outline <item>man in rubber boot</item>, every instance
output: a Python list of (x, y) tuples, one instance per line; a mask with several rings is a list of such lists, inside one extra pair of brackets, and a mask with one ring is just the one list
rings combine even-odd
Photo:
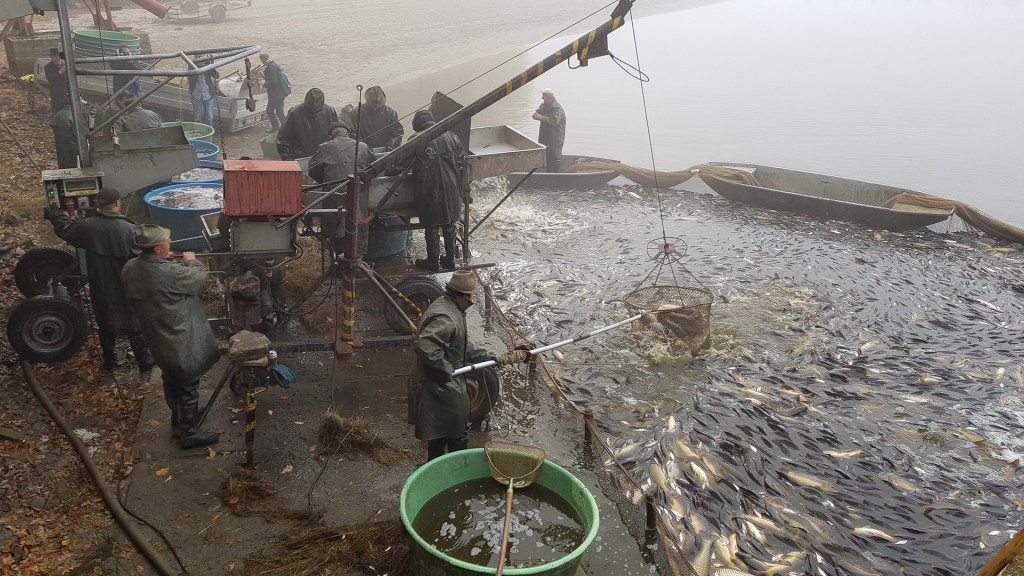
[(338, 112), (331, 106), (326, 105), (324, 93), (318, 88), (312, 88), (306, 93), (303, 103), (290, 109), (277, 135), (277, 150), (282, 160), (293, 160), (310, 157), (315, 153), (319, 145), (327, 141), (330, 124), (339, 120)]
[(143, 254), (124, 265), (121, 277), (129, 300), (162, 373), (165, 400), (171, 412), (172, 435), (179, 438), (180, 447), (184, 449), (211, 444), (218, 440), (218, 434), (201, 432), (199, 428), (199, 378), (218, 361), (218, 346), (199, 297), (209, 274), (192, 252), (183, 252), (181, 264), (171, 260), (170, 231), (157, 225), (143, 224), (136, 227), (134, 241)]
[(90, 289), (90, 300), (97, 324), (104, 369), (112, 372), (117, 364), (115, 345), (117, 335), (127, 336), (140, 372), (147, 371), (155, 362), (146, 349), (138, 324), (131, 310), (121, 280), (122, 267), (140, 253), (133, 243), (135, 224), (120, 213), (121, 205), (119, 190), (106, 186), (97, 193), (98, 212), (95, 216), (73, 221), (65, 210), (49, 206), (44, 209), (44, 218), (50, 220), (57, 236), (75, 247), (84, 251)]
[[(465, 191), (463, 187), (466, 165), (466, 156), (459, 138), (449, 131), (438, 136), (433, 140), (417, 148), (416, 155), (412, 168), (415, 206), (421, 224), (425, 226), (424, 232), (427, 255), (425, 259), (415, 261), (416, 266), (430, 270), (455, 269), (455, 224), (462, 212)], [(419, 133), (435, 124), (430, 111), (420, 110), (414, 115), (412, 126)], [(444, 239), (444, 255), (441, 257), (439, 233)]]
[[(331, 123), (327, 132), (329, 140), (320, 144), (310, 160), (308, 173), (311, 178), (320, 183), (340, 180), (365, 169), (374, 161), (375, 157), (366, 143), (360, 142), (357, 149), (352, 129), (346, 120)], [(338, 219), (336, 215), (321, 216), (321, 227), (327, 239), (337, 238)], [(320, 208), (338, 209), (341, 204), (341, 195), (335, 194), (323, 201)], [(365, 215), (360, 215), (357, 221), (361, 222)], [(340, 252), (340, 246), (334, 245), (335, 250)]]
[(463, 375), (452, 377), (453, 370), (468, 364), (497, 359), (482, 349), (474, 347), (469, 341), (465, 312), (473, 303), (478, 286), (474, 274), (468, 271), (456, 271), (447, 285), (445, 294), (432, 302), (422, 317), (414, 347), (415, 358), (408, 377), (409, 421), (415, 424), (415, 437), (427, 442), (427, 458), (431, 460), (446, 453), (468, 448), (467, 429), (470, 417), (470, 403)]

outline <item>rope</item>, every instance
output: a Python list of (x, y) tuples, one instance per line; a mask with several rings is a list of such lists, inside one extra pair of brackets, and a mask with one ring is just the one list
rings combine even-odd
[(883, 206), (887, 208), (899, 210), (923, 208), (941, 211), (953, 210), (955, 214), (971, 226), (986, 233), (990, 236), (1010, 242), (1024, 243), (1024, 230), (999, 220), (964, 202), (942, 198), (922, 193), (902, 193), (886, 202)]

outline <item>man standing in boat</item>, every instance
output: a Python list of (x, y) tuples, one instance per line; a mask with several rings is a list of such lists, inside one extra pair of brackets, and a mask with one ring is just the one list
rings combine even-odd
[(564, 111), (556, 99), (552, 89), (543, 89), (542, 94), (542, 104), (531, 117), (540, 122), (538, 142), (546, 146), (547, 171), (551, 173), (561, 172), (559, 164), (565, 137), (566, 119)]

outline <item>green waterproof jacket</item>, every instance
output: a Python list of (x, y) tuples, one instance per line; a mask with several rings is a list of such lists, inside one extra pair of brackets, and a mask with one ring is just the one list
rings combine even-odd
[(323, 182), (339, 180), (352, 174), (356, 163), (361, 171), (370, 165), (376, 158), (365, 143), (360, 142), (357, 151), (356, 142), (351, 135), (342, 131), (332, 139), (319, 145), (316, 151), (310, 159), (308, 172), (309, 176), (318, 182)]
[(130, 308), (121, 281), (122, 267), (139, 253), (132, 243), (135, 226), (130, 219), (117, 213), (101, 211), (95, 216), (73, 221), (66, 212), (62, 211), (51, 220), (56, 235), (78, 249), (84, 250), (90, 288), (90, 299), (97, 322), (101, 330), (122, 334), (138, 331), (138, 327)]
[(421, 224), (425, 226), (435, 226), (451, 224), (461, 217), (464, 198), (463, 181), (466, 164), (466, 156), (460, 140), (451, 132), (445, 132), (430, 142), (427, 146), (417, 149), (412, 169), (412, 177), (416, 210)]
[[(353, 121), (358, 123), (358, 129), (360, 140), (366, 143), (371, 148), (387, 148), (391, 150), (398, 148), (401, 144), (404, 130), (397, 113), (392, 107), (385, 105), (371, 114), (368, 107), (364, 106), (360, 109), (359, 119)], [(356, 129), (356, 124), (352, 123), (351, 128)]]
[[(317, 150), (318, 146), (328, 140), (328, 132), (330, 124), (339, 120), (339, 116), (333, 107), (326, 105), (318, 112), (310, 112), (309, 104), (305, 102), (290, 109), (277, 135), (277, 150), (283, 160), (293, 160), (312, 156)], [(311, 99), (307, 95), (307, 101)]]
[(56, 153), (58, 168), (74, 168), (78, 166), (78, 145), (74, 127), (74, 116), (71, 106), (65, 106), (52, 117), (50, 124), (54, 134)]
[(563, 109), (557, 101), (553, 101), (550, 105), (543, 104), (535, 111), (544, 117), (540, 122), (538, 142), (550, 148), (555, 150), (556, 156), (560, 156), (562, 151), (566, 132), (566, 117)]
[(465, 435), (470, 416), (470, 406), (464, 376), (451, 377), (454, 370), (468, 364), (481, 361), (487, 354), (485, 350), (473, 347), (469, 342), (465, 311), (472, 303), (449, 292), (429, 305), (422, 318), (414, 348), (415, 358), (408, 377), (409, 419), (415, 426), (415, 435), (419, 440), (427, 441), (443, 438), (460, 438)]
[(194, 382), (215, 364), (219, 355), (217, 343), (198, 296), (205, 284), (208, 274), (201, 262), (194, 260), (186, 265), (152, 254), (144, 253), (125, 264), (121, 276), (128, 299), (139, 321), (142, 334), (151, 352), (164, 374), (165, 381), (172, 381), (179, 385)]
[(151, 110), (136, 108), (119, 117), (113, 124), (113, 132), (116, 134), (133, 131), (160, 128), (162, 125), (161, 119), (157, 113)]

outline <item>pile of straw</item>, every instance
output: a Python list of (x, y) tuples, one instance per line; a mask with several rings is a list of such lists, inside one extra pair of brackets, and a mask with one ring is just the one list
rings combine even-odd
[(408, 541), (400, 520), (393, 519), (335, 527), (319, 525), (304, 527), (284, 535), (271, 547), (246, 558), (243, 573), (248, 576), (287, 576), (351, 574), (386, 574), (390, 576), (405, 576), (413, 574), (408, 559)]
[(320, 446), (319, 451), (324, 456), (356, 452), (370, 455), (376, 461), (381, 464), (388, 465), (394, 464), (404, 456), (404, 451), (380, 438), (380, 434), (367, 423), (342, 417), (333, 410), (328, 410), (323, 416), (318, 436)]
[(276, 496), (278, 491), (274, 486), (265, 480), (256, 469), (243, 468), (226, 478), (222, 486), (222, 499), (229, 507), (232, 513), (241, 517), (259, 517), (277, 519), (289, 519), (309, 521), (319, 521), (322, 517), (322, 511), (307, 509), (296, 510), (288, 508), (277, 501)]

